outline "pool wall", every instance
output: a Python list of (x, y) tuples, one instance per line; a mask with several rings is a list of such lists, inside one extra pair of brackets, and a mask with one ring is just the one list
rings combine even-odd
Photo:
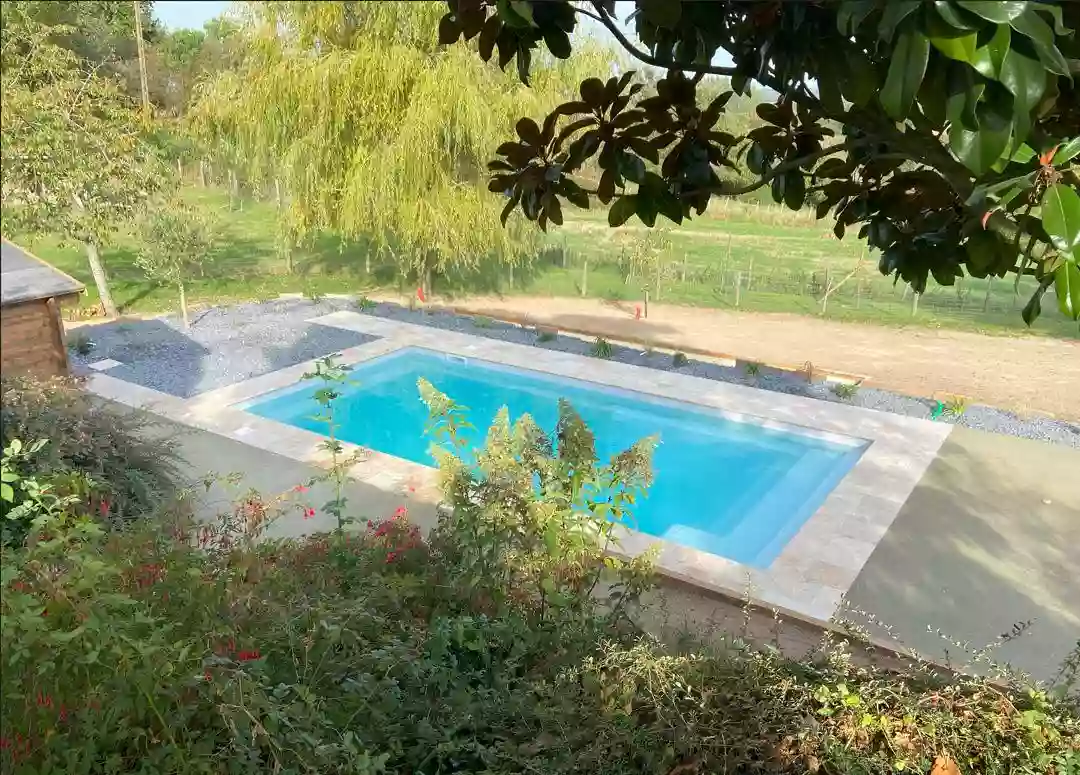
[[(625, 529), (620, 552), (629, 556), (658, 545), (657, 569), (661, 574), (730, 597), (747, 596), (758, 605), (771, 606), (812, 621), (827, 622), (953, 427), (949, 425), (777, 393), (668, 372), (494, 340), (342, 311), (309, 321), (377, 337), (374, 341), (341, 352), (340, 362), (352, 365), (409, 347), (419, 347), (563, 377), (574, 378), (723, 412), (727, 417), (784, 429), (796, 426), (800, 431), (849, 443), (855, 438), (869, 443), (857, 462), (767, 568), (755, 568), (712, 554)], [(313, 364), (304, 363), (184, 400), (101, 374), (92, 375), (89, 388), (99, 395), (304, 462), (325, 463), (321, 435), (246, 412), (243, 407), (268, 393), (296, 385)], [(372, 450), (345, 445), (361, 457), (350, 473), (357, 480), (404, 498), (433, 503), (438, 500), (434, 469)]]

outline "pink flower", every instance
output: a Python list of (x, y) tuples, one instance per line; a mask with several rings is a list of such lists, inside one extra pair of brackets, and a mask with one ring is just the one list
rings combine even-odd
[(394, 562), (397, 557), (397, 552), (389, 552), (386, 556), (386, 563), (388, 564)]
[(315, 509), (310, 507), (304, 507), (304, 514), (303, 518), (306, 520), (314, 517), (315, 515)]
[(297, 484), (292, 490), (299, 493), (307, 492), (309, 488), (301, 484)]
[(399, 506), (395, 511), (393, 516), (395, 519), (404, 518), (407, 514), (407, 508), (404, 506)]

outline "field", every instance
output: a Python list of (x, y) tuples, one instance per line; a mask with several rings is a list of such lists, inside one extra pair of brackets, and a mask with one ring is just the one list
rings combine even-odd
[[(963, 277), (953, 288), (933, 285), (920, 298), (877, 273), (877, 255), (867, 254), (854, 233), (842, 241), (832, 236), (831, 221), (816, 221), (810, 211), (791, 212), (769, 204), (730, 200), (714, 203), (709, 213), (682, 226), (655, 230), (650, 245), (645, 227), (608, 228), (602, 211), (576, 211), (561, 230), (555, 231), (531, 265), (468, 276), (436, 278), (436, 291), (452, 295), (480, 292), (510, 295), (586, 297), (644, 305), (646, 290), (652, 302), (765, 312), (785, 312), (890, 325), (911, 325), (1013, 335), (1025, 332), (1019, 314), (1034, 283), (1027, 277), (1016, 294), (1012, 279), (977, 280)], [(275, 240), (277, 214), (272, 202), (245, 199), (241, 209), (233, 209), (223, 189), (187, 188), (187, 198), (217, 218), (220, 236), (205, 277), (195, 278), (188, 290), (189, 301), (198, 304), (268, 298), (284, 292), (319, 294), (402, 287), (392, 268), (373, 262), (370, 276), (365, 273), (365, 246), (326, 237), (294, 250), (292, 275)], [(114, 297), (124, 312), (145, 314), (174, 308), (176, 291), (147, 281), (135, 263), (138, 245), (132, 236), (122, 233), (101, 250), (111, 276)], [(81, 248), (50, 237), (11, 236), (88, 285), (88, 294), (74, 316), (92, 316), (98, 302)], [(1069, 338), (1077, 336), (1077, 325), (1063, 318), (1049, 300), (1031, 333)]]

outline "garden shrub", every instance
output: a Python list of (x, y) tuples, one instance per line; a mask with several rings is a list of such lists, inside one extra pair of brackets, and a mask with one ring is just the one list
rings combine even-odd
[[(0, 709), (0, 771), (15, 773), (485, 773), (702, 775), (706, 773), (928, 773), (939, 757), (949, 757), (960, 773), (984, 775), (1072, 775), (1080, 764), (1080, 724), (1075, 706), (1042, 688), (996, 685), (983, 679), (902, 675), (854, 665), (839, 648), (798, 662), (739, 643), (664, 645), (633, 627), (635, 593), (648, 584), (647, 566), (604, 558), (618, 536), (603, 505), (624, 522), (648, 480), (649, 439), (604, 464), (596, 460), (589, 430), (565, 404), (553, 440), (526, 418), (513, 425), (500, 414), (482, 451), (466, 455), (460, 434), (466, 417), (451, 401), (426, 384), (421, 389), (430, 406), (447, 509), (428, 541), (409, 522), (405, 507), (352, 533), (343, 530), (292, 540), (260, 540), (268, 521), (291, 510), (310, 515), (303, 484), (273, 499), (250, 493), (215, 523), (137, 523), (119, 534), (71, 514), (71, 503), (45, 494), (32, 498), (35, 530), (21, 552), (5, 546), (0, 567)], [(597, 599), (597, 587), (620, 589), (623, 597)]]
[(87, 394), (71, 379), (34, 380), (30, 378), (4, 376), (0, 384), (2, 403), (0, 410), (0, 430), (5, 448), (16, 438), (27, 445), (47, 441), (32, 456), (24, 457), (17, 463), (20, 475), (27, 478), (50, 479), (59, 486), (75, 472), (93, 483), (92, 492), (85, 493), (83, 506), (111, 525), (120, 525), (136, 517), (152, 513), (176, 491), (180, 459), (175, 442), (161, 433), (148, 434), (153, 422), (147, 415), (113, 408)]

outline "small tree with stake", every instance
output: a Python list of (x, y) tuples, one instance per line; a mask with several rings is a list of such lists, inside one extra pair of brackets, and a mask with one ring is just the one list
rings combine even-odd
[(196, 270), (203, 273), (206, 263), (210, 260), (213, 243), (213, 225), (202, 215), (191, 208), (176, 204), (168, 206), (163, 206), (150, 212), (139, 224), (142, 244), (136, 263), (150, 279), (175, 286), (178, 290), (181, 313), (185, 328), (189, 326), (185, 284)]
[[(880, 251), (880, 271), (924, 292), (929, 277), (946, 286), (963, 276), (1034, 276), (1039, 287), (1022, 312), (1028, 325), (1040, 314), (1042, 295), (1054, 286), (1062, 314), (1080, 320), (1080, 87), (1080, 3), (1069, 0), (712, 0), (637, 0), (629, 17), (640, 45), (630, 40), (615, 17), (615, 0), (450, 0), (439, 30), (440, 42), (473, 41), (485, 61), (496, 54), (502, 68), (516, 58), (519, 77), (527, 84), (533, 52), (542, 46), (564, 60), (576, 54), (570, 35), (583, 15), (605, 28), (633, 59), (667, 71), (652, 93), (639, 100), (633, 74), (583, 80), (579, 98), (560, 105), (539, 123), (527, 117), (516, 122), (517, 139), (502, 143), (490, 165), (492, 191), (510, 191), (503, 218), (517, 208), (543, 228), (562, 223), (562, 199), (583, 208), (595, 200), (608, 207), (609, 224), (618, 226), (635, 216), (651, 228), (659, 214), (678, 224), (704, 212), (713, 196), (735, 195), (768, 186), (774, 199), (798, 210), (816, 192), (818, 218), (832, 215), (838, 239), (857, 224), (859, 236)], [(777, 94), (756, 108), (764, 124), (740, 138), (719, 128), (732, 93), (749, 94), (754, 81)], [(729, 78), (731, 88), (702, 105), (700, 84), (709, 75)], [(596, 187), (587, 186), (580, 173), (594, 157), (602, 173)], [(745, 165), (756, 178), (745, 186), (722, 175)], [(733, 62), (729, 67), (713, 64), (721, 53)]]
[(3, 139), (1, 173), (4, 228), (57, 234), (83, 244), (105, 314), (117, 315), (100, 249), (120, 226), (130, 224), (152, 193), (168, 178), (129, 98), (123, 94), (117, 81), (80, 60), (73, 52), (56, 44), (53, 39), (70, 28), (43, 26), (20, 11), (21, 6), (5, 3), (2, 56), (2, 110), (0, 118)]

